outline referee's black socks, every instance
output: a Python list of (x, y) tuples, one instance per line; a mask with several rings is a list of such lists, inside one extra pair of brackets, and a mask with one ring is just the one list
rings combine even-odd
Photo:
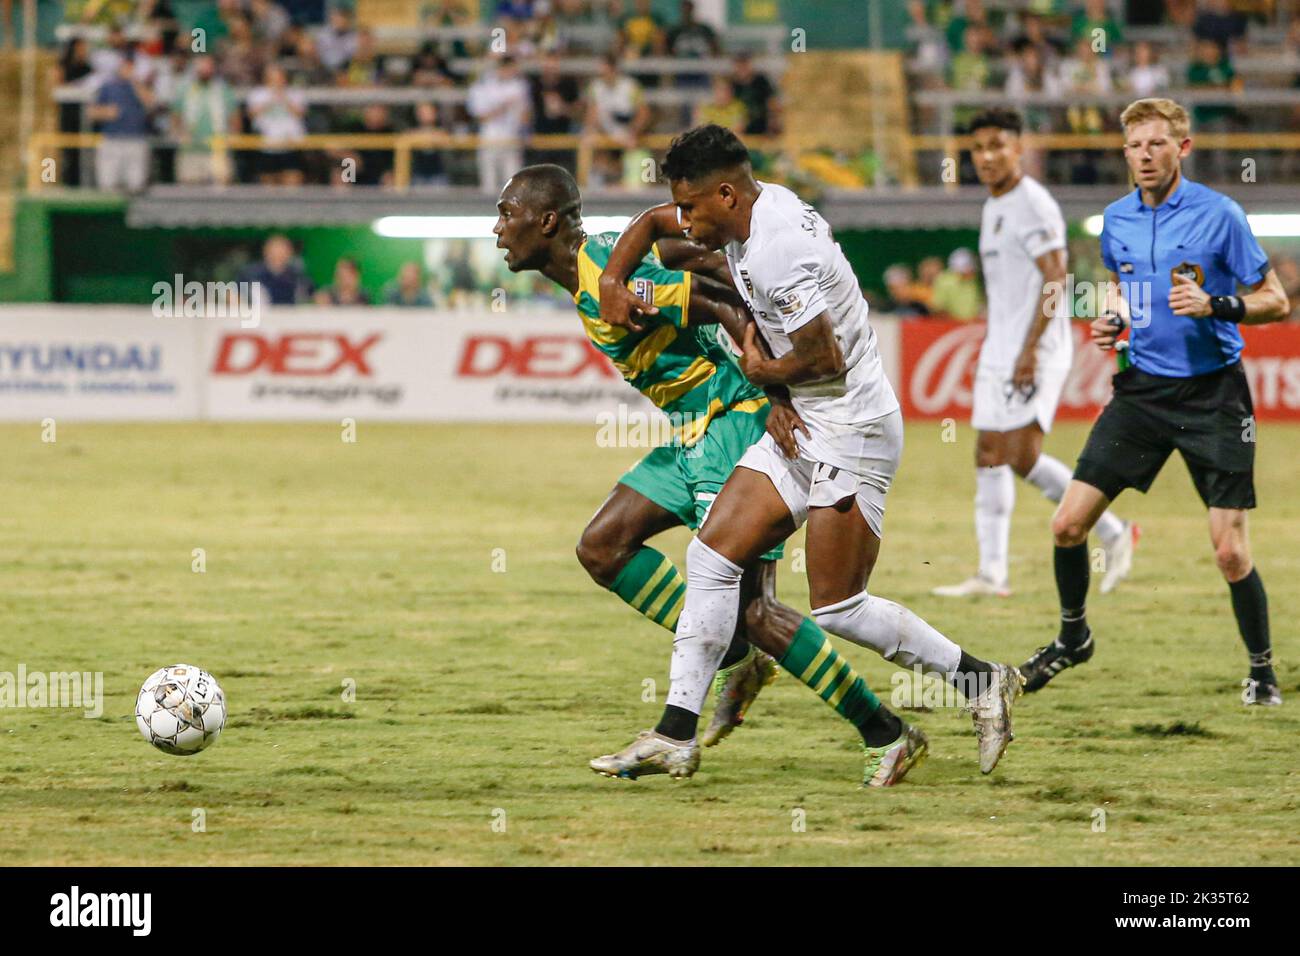
[(1061, 627), (1058, 640), (1062, 645), (1072, 648), (1080, 646), (1087, 640), (1088, 630), (1085, 615), (1086, 599), (1090, 581), (1090, 572), (1088, 547), (1086, 541), (1075, 546), (1056, 546), (1054, 550), (1054, 568), (1061, 609)]
[(1250, 677), (1262, 683), (1277, 683), (1272, 666), (1267, 597), (1263, 584), (1257, 569), (1252, 569), (1250, 574), (1238, 581), (1229, 583), (1233, 608), (1240, 634), (1250, 656), (1251, 664)]

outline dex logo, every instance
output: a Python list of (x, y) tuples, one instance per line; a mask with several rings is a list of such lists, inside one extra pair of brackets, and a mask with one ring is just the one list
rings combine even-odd
[(297, 333), (278, 335), (251, 333), (230, 333), (224, 336), (219, 346), (213, 369), (214, 374), (229, 375), (242, 375), (260, 371), (274, 375), (329, 376), (349, 367), (357, 376), (368, 377), (373, 374), (365, 354), (382, 339), (382, 333), (377, 332), (354, 342), (347, 335), (334, 333)]
[(521, 378), (550, 379), (565, 379), (576, 378), (588, 372), (611, 378), (617, 377), (607, 359), (582, 336), (537, 335), (512, 338), (500, 335), (477, 335), (467, 338), (457, 366), (457, 376), (464, 378), (488, 378), (510, 375)]

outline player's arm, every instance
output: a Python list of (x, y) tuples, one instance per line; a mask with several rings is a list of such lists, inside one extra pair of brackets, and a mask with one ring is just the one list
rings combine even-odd
[(833, 379), (843, 374), (846, 366), (843, 354), (835, 337), (829, 313), (823, 312), (790, 334), (791, 350), (779, 358), (766, 357), (758, 346), (756, 324), (752, 323), (746, 327), (741, 345), (742, 354), (739, 360), (742, 370), (752, 383), (760, 386), (805, 384)]
[(1270, 323), (1286, 319), (1290, 312), (1290, 304), (1284, 288), (1275, 271), (1270, 268), (1259, 282), (1250, 287), (1251, 291), (1246, 296), (1211, 296), (1193, 280), (1175, 273), (1168, 303), (1175, 314), (1201, 318), (1213, 317), (1249, 325)]
[(710, 250), (701, 244), (690, 239), (678, 236), (658, 239), (655, 244), (660, 260), (666, 268), (676, 271), (688, 271), (698, 275), (703, 275), (729, 286), (733, 285), (725, 256), (722, 252)]
[(1034, 388), (1037, 356), (1036, 349), (1039, 341), (1055, 317), (1057, 304), (1063, 292), (1066, 281), (1067, 257), (1065, 248), (1048, 251), (1034, 259), (1043, 279), (1037, 311), (1029, 327), (1013, 371), (1012, 382), (1016, 388), (1025, 391)]
[(609, 325), (641, 331), (647, 325), (641, 316), (657, 314), (657, 309), (648, 305), (627, 288), (628, 279), (657, 241), (671, 237), (684, 238), (678, 219), (676, 205), (669, 203), (653, 207), (641, 213), (631, 221), (613, 247), (599, 280), (599, 292), (601, 319)]

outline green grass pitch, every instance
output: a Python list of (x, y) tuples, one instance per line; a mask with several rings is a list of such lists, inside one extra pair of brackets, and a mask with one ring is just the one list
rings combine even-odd
[[(788, 675), (763, 692), (745, 726), (706, 757), (693, 781), (614, 781), (592, 775), (585, 763), (653, 723), (666, 693), (670, 638), (589, 582), (572, 554), (579, 530), (638, 450), (597, 448), (593, 427), (366, 425), (351, 444), (331, 425), (59, 425), (56, 443), (43, 443), (38, 425), (1, 427), (0, 671), (103, 671), (104, 715), (92, 720), (71, 709), (0, 709), (0, 854), (10, 864), (148, 864), (177, 849), (187, 864), (1293, 864), (1300, 862), (1300, 677), (1293, 662), (1300, 601), (1295, 451), (1300, 429), (1266, 424), (1260, 429), (1259, 496), (1251, 537), (1268, 587), (1285, 707), (1250, 711), (1238, 702), (1246, 661), (1208, 542), (1205, 517), (1180, 461), (1172, 459), (1150, 495), (1125, 494), (1118, 508), (1145, 528), (1133, 575), (1114, 595), (1091, 597), (1097, 657), (1018, 706), (1016, 739), (994, 776), (980, 777), (968, 718), (949, 708), (914, 716), (931, 738), (931, 757), (898, 789), (860, 790), (861, 757), (851, 729)], [(1047, 501), (1021, 483), (1012, 539), (1013, 599), (948, 604), (927, 594), (973, 567), (971, 430), (946, 443), (939, 424), (909, 424), (903, 466), (889, 501), (884, 549), (871, 589), (909, 606), (977, 654), (1018, 662), (1055, 632)], [(133, 724), (134, 693), (154, 668), (183, 660), (209, 669), (226, 689), (231, 719), (216, 746), (193, 758), (168, 757), (149, 748)], [(836, 642), (883, 697), (896, 670), (863, 649)], [(782, 599), (806, 611), (807, 586), (788, 556), (779, 571)], [(1070, 424), (1050, 435), (1047, 449), (1072, 463), (1086, 429)], [(659, 545), (679, 562), (687, 537), (674, 531)], [(207, 570), (191, 570), (201, 547)]]

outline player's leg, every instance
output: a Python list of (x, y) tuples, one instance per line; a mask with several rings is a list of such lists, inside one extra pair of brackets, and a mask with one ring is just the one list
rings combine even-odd
[(897, 413), (873, 425), (871, 457), (863, 457), (857, 474), (823, 464), (817, 465), (810, 492), (807, 537), (808, 573), (813, 619), (825, 630), (877, 652), (887, 660), (944, 678), (964, 693), (970, 702), (980, 738), (981, 771), (990, 773), (1011, 739), (1010, 707), (1020, 688), (1019, 676), (1010, 666), (988, 662), (971, 655), (905, 607), (868, 593), (867, 584), (880, 550), (885, 497), (902, 451), (902, 418)]
[(644, 542), (649, 538), (672, 527), (693, 524), (694, 503), (678, 475), (672, 448), (656, 448), (623, 477), (584, 529), (577, 546), (577, 558), (596, 583), (612, 591), (637, 612), (670, 631), (674, 632), (685, 595), (685, 580), (671, 560)]
[[(1014, 473), (1036, 487), (1049, 501), (1060, 503), (1071, 479), (1071, 469), (1058, 459), (1043, 453), (1044, 427), (1036, 421), (1004, 434), (1006, 461)], [(1131, 570), (1133, 551), (1140, 532), (1136, 525), (1123, 520), (1107, 509), (1095, 522), (1094, 529), (1105, 551), (1105, 561), (1101, 589), (1102, 593), (1109, 593)]]
[(1015, 486), (1011, 468), (1007, 463), (1004, 432), (980, 429), (977, 433), (975, 456), (976, 488), (974, 503), (974, 518), (979, 558), (977, 574), (958, 584), (936, 588), (931, 593), (943, 597), (965, 597), (981, 595), (1008, 596), (1008, 548), (1011, 517), (1015, 499)]
[(1273, 668), (1267, 597), (1263, 583), (1252, 557), (1249, 542), (1246, 510), (1237, 508), (1213, 508), (1209, 508), (1209, 527), (1217, 564), (1229, 586), (1234, 613), (1240, 634), (1250, 659), (1250, 673), (1244, 681), (1243, 701), (1248, 704), (1279, 705), (1282, 701), (1279, 684)]

